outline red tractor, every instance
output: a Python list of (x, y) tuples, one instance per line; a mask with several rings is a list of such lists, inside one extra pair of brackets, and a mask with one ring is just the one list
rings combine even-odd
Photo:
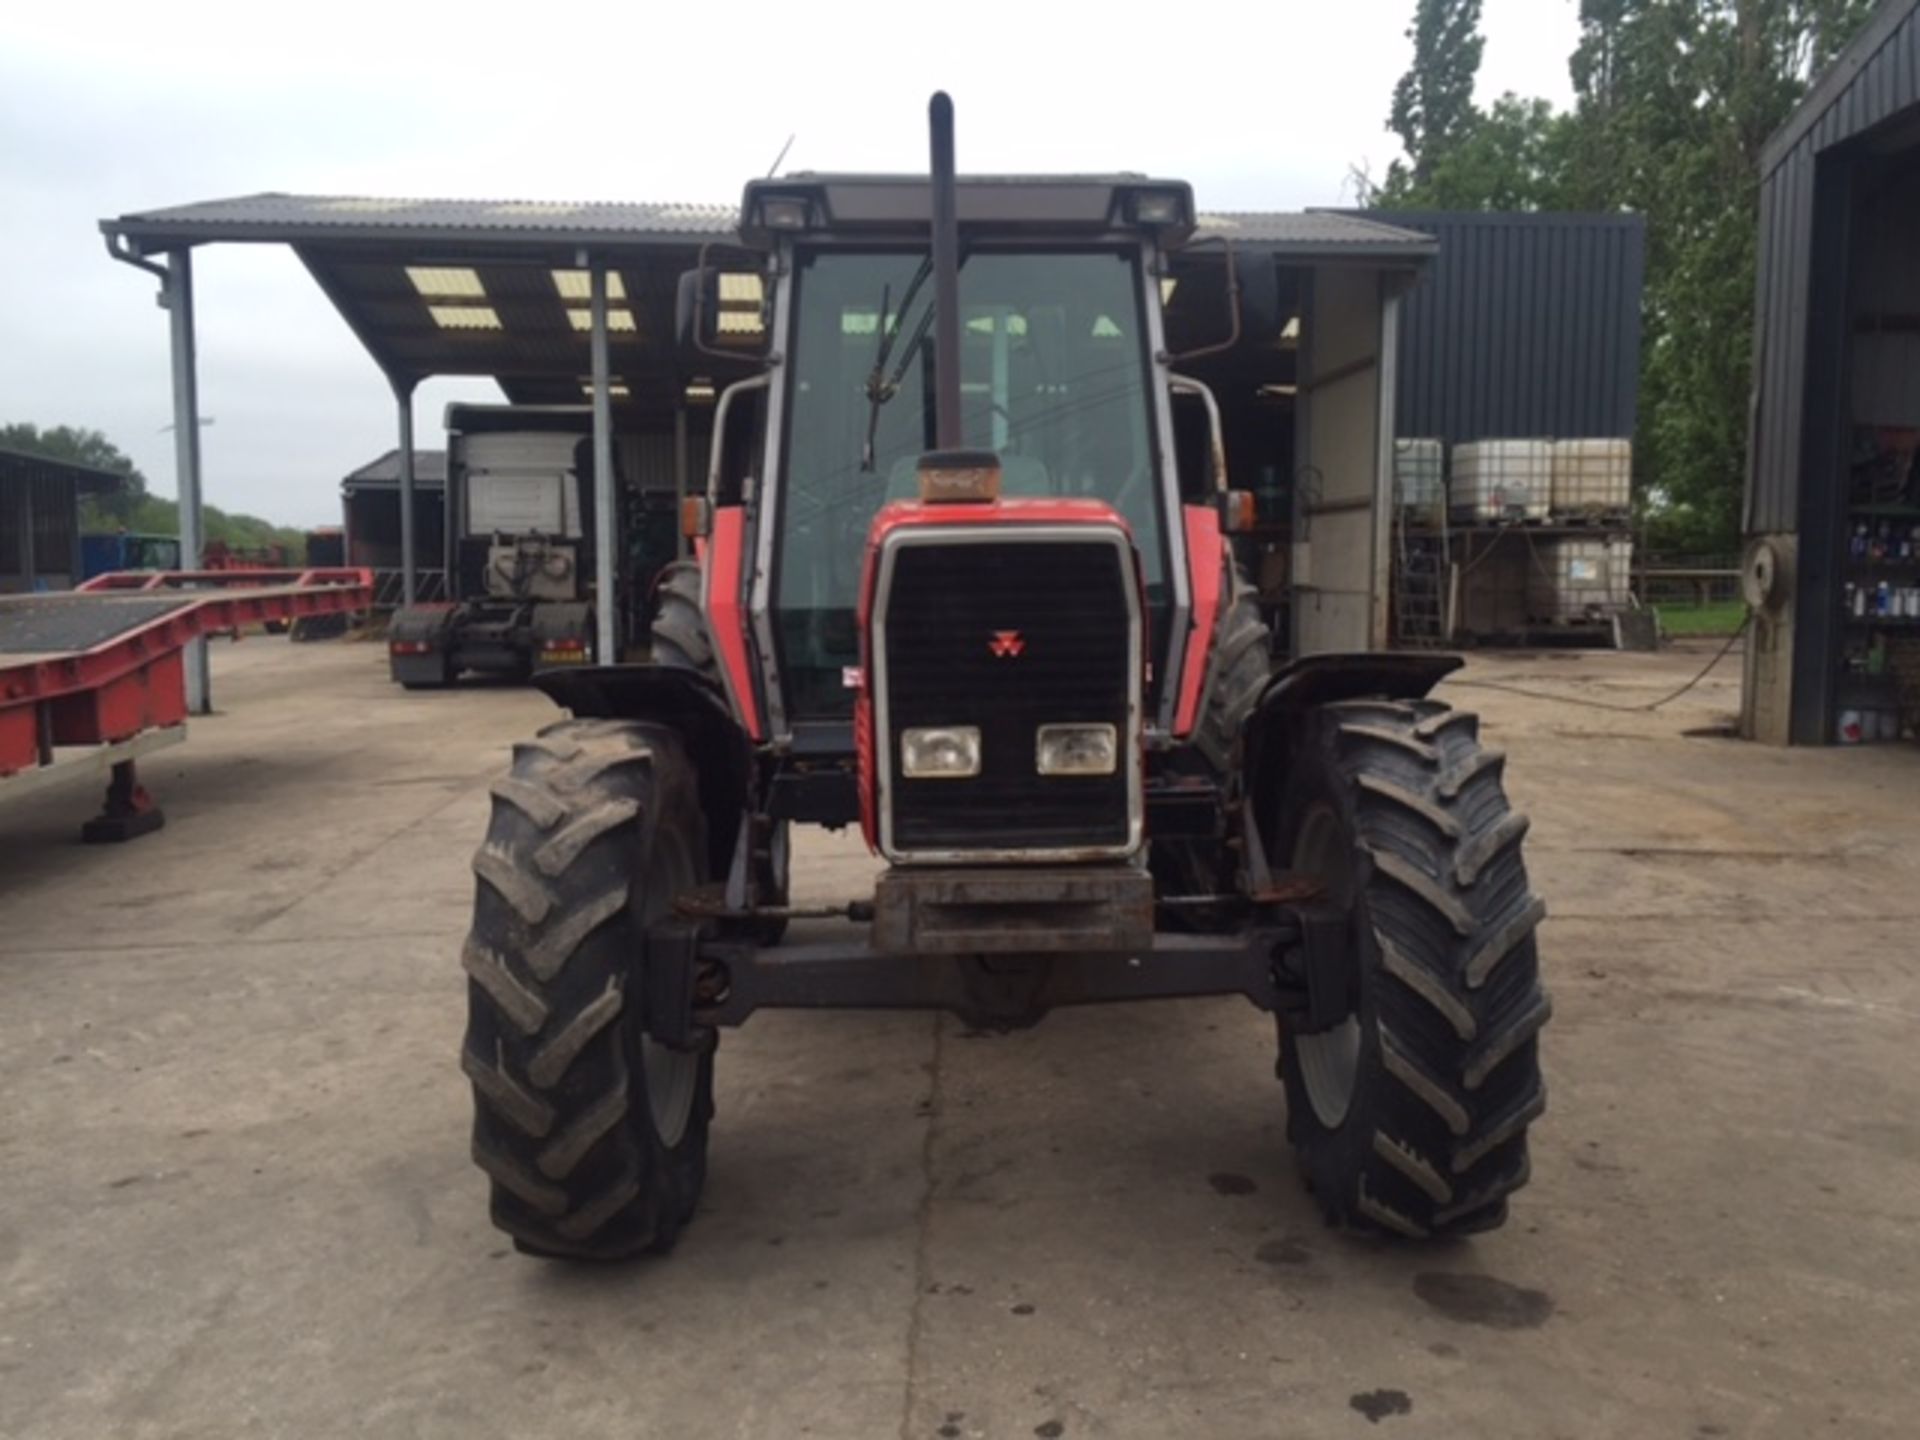
[[(520, 746), (494, 794), (464, 965), (472, 983), (463, 1064), (476, 1098), (473, 1155), (492, 1181), (492, 1218), (525, 1252), (602, 1260), (669, 1248), (695, 1211), (705, 1172), (717, 1034), (763, 1007), (929, 1007), (992, 1026), (1028, 1025), (1055, 1005), (1236, 994), (1277, 1018), (1290, 1139), (1328, 1220), (1424, 1240), (1497, 1227), (1528, 1174), (1527, 1127), (1544, 1109), (1536, 1036), (1548, 1016), (1534, 938), (1544, 907), (1530, 892), (1497, 750), (1481, 748), (1476, 719), (1428, 696), (1459, 660), (1430, 654), (1317, 654), (1271, 670), (1267, 629), (1232, 564), (1226, 537), (1245, 497), (1228, 491), (1216, 423), (1206, 474), (1178, 472), (1171, 401), (1197, 385), (1172, 371), (1162, 331), (1162, 266), (1196, 228), (1188, 186), (1144, 179), (954, 179), (950, 105), (934, 97), (931, 183), (893, 177), (802, 177), (749, 183), (739, 229), (756, 285), (703, 266), (681, 282), (685, 342), (710, 354), (743, 329), (728, 306), (753, 293), (764, 343), (759, 369), (719, 398), (708, 496), (689, 505), (699, 560), (671, 570), (660, 588), (651, 662), (548, 674), (535, 682), (573, 714)], [(809, 911), (788, 905), (789, 827), (858, 824), (886, 865), (870, 898)]]

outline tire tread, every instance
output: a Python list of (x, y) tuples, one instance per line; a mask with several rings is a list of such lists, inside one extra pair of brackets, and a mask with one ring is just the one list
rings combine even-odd
[(662, 905), (666, 897), (645, 895), (642, 858), (671, 831), (696, 868), (705, 864), (704, 821), (690, 764), (678, 736), (662, 727), (619, 720), (571, 720), (547, 727), (536, 740), (516, 745), (511, 775), (496, 785), (488, 836), (474, 858), (476, 909), (461, 961), (469, 980), (469, 1025), (460, 1060), (474, 1095), (473, 1159), (492, 1181), (492, 1217), (525, 1252), (610, 1260), (671, 1246), (697, 1198), (711, 1107), (710, 1051), (704, 1053), (686, 1136), (670, 1151), (654, 1130), (626, 1000), (641, 905)]
[[(1486, 1230), (1505, 1220), (1507, 1198), (1528, 1180), (1527, 1129), (1546, 1109), (1537, 1042), (1553, 1008), (1540, 984), (1536, 932), (1547, 910), (1529, 889), (1521, 853), (1529, 822), (1507, 804), (1502, 784), (1505, 756), (1480, 746), (1478, 720), (1436, 701), (1361, 700), (1325, 705), (1310, 718), (1294, 750), (1293, 795), (1337, 795), (1356, 850), (1355, 874), (1372, 944), (1365, 952), (1361, 1074), (1350, 1109), (1339, 1126), (1322, 1126), (1306, 1096), (1298, 1066), (1287, 1063), (1289, 1129), (1315, 1193), (1334, 1221), (1405, 1238), (1432, 1238)], [(1304, 813), (1298, 798), (1287, 813)]]

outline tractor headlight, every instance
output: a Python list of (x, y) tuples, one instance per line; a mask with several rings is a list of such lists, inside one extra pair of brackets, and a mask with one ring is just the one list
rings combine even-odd
[(979, 775), (981, 766), (981, 731), (972, 726), (909, 728), (901, 736), (902, 769), (905, 777), (914, 779), (967, 778)]
[(1043, 775), (1098, 776), (1115, 774), (1118, 764), (1118, 739), (1116, 727), (1110, 724), (1053, 724), (1041, 726), (1037, 732), (1036, 765), (1038, 772)]

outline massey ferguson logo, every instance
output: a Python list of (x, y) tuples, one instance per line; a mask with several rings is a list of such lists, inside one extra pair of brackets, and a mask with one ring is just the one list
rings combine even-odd
[(990, 653), (999, 658), (1016, 658), (1024, 651), (1025, 643), (1019, 631), (1015, 630), (994, 631), (989, 644)]

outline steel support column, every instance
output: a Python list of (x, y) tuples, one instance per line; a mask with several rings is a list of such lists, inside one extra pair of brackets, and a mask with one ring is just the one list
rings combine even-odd
[[(161, 294), (161, 304), (169, 312), (174, 422), (175, 461), (182, 568), (191, 571), (202, 567), (203, 527), (196, 349), (190, 248), (169, 252)], [(197, 637), (187, 643), (183, 655), (188, 709), (193, 714), (212, 713), (206, 639)]]
[(398, 445), (400, 545), (402, 553), (402, 604), (411, 606), (417, 599), (415, 464), (412, 400), (413, 384), (395, 381), (392, 386), (396, 397), (398, 420)]
[(619, 662), (617, 614), (618, 604), (618, 572), (615, 556), (618, 512), (612, 449), (607, 280), (604, 263), (596, 258), (590, 268), (592, 406), (594, 475), (594, 521), (596, 662), (608, 665)]
[(1391, 645), (1390, 598), (1389, 583), (1392, 565), (1391, 525), (1395, 501), (1394, 486), (1398, 365), (1402, 291), (1406, 282), (1399, 276), (1382, 276), (1381, 307), (1377, 354), (1376, 469), (1373, 503), (1372, 576), (1369, 588), (1369, 650), (1387, 650)]

